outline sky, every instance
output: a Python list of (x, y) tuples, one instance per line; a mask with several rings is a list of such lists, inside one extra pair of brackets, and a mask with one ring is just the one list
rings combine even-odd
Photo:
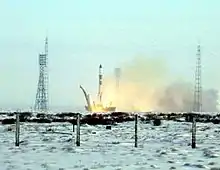
[(220, 89), (218, 70), (220, 51), (218, 40), (218, 35), (220, 35), (220, 26), (219, 22), (220, 18), (220, 0), (186, 0), (182, 1), (170, 0), (119, 0), (67, 0), (63, 1), (59, 0), (0, 0), (0, 64), (1, 68), (0, 75), (0, 108), (29, 108), (33, 106), (35, 101), (39, 71), (38, 60), (38, 54), (44, 50), (44, 39), (48, 35), (49, 45), (49, 103), (51, 108), (72, 108), (84, 105), (85, 101), (79, 86), (81, 84), (92, 93), (96, 93), (97, 89), (97, 72), (99, 64), (102, 64), (104, 68), (104, 74), (113, 74), (114, 68), (119, 67), (122, 62), (132, 60), (133, 56), (140, 55), (154, 57), (162, 57), (166, 59), (172, 72), (185, 76), (190, 78), (195, 65), (196, 45), (200, 42), (202, 50), (203, 74), (203, 80), (204, 86), (213, 87)]

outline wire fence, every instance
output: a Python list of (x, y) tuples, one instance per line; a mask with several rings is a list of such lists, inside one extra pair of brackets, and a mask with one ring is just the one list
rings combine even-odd
[[(42, 144), (42, 142), (51, 141), (63, 138), (66, 139), (62, 142), (72, 142), (79, 145), (90, 147), (100, 145), (104, 146), (111, 145), (127, 145), (137, 147), (142, 147), (145, 145), (150, 145), (152, 146), (156, 143), (166, 143), (170, 145), (182, 146), (187, 147), (192, 147), (193, 130), (191, 122), (185, 122), (163, 121), (160, 126), (154, 126), (154, 123), (152, 121), (147, 123), (137, 119), (137, 121), (125, 123), (121, 123), (117, 125), (107, 126), (100, 125), (94, 126), (86, 125), (82, 125), (77, 129), (73, 124), (69, 123), (36, 124), (32, 123), (20, 123), (18, 120), (15, 127), (14, 125), (15, 137), (15, 145), (17, 146), (24, 143), (31, 143), (32, 138), (34, 141)], [(219, 145), (220, 133), (220, 126), (217, 124), (205, 123), (196, 123), (196, 132), (194, 138), (195, 138), (196, 146), (201, 147), (204, 145), (210, 146), (213, 145)], [(10, 132), (10, 127), (14, 126), (7, 126)]]

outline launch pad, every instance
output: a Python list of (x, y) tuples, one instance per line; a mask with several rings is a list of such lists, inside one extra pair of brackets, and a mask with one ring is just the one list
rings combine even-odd
[(87, 106), (85, 106), (85, 108), (87, 111), (96, 112), (115, 112), (116, 111), (116, 107), (114, 107), (108, 106), (110, 107), (106, 106), (106, 107), (102, 105), (104, 104), (93, 104), (92, 109), (88, 109), (90, 108)]
[(93, 101), (91, 104), (91, 101), (90, 96), (82, 86), (80, 84), (80, 87), (84, 94), (86, 101), (87, 105), (85, 107), (86, 110), (90, 112), (112, 112), (116, 111), (116, 107), (112, 106), (112, 102), (111, 101), (108, 105), (104, 105), (102, 99), (102, 94), (103, 96), (102, 89), (102, 85), (103, 87), (102, 81), (103, 83), (102, 65), (100, 63), (99, 70), (99, 76), (98, 93), (98, 102)]

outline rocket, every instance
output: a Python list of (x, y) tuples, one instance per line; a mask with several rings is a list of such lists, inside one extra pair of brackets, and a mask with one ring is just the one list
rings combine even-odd
[(98, 97), (100, 104), (102, 101), (102, 89), (103, 77), (102, 66), (100, 63), (99, 68), (99, 78), (98, 91)]

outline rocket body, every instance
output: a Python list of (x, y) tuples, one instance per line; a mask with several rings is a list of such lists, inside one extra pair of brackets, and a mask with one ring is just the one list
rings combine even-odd
[(100, 104), (102, 101), (102, 91), (103, 77), (102, 65), (100, 63), (99, 70), (99, 78), (98, 91), (98, 97)]

